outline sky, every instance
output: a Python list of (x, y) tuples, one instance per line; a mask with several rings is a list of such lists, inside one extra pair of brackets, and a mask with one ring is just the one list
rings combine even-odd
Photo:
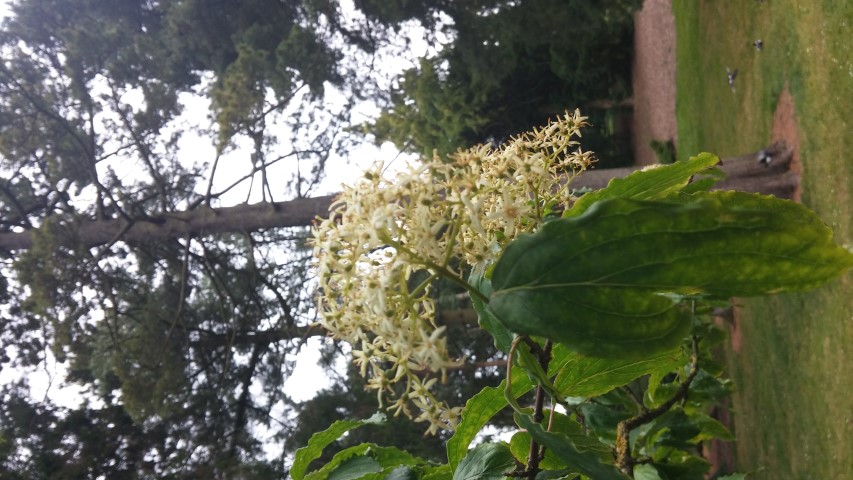
[[(328, 160), (325, 177), (313, 195), (322, 195), (340, 191), (342, 184), (353, 178), (358, 178), (369, 167), (377, 161), (391, 167), (386, 171), (391, 174), (412, 160), (411, 156), (402, 155), (390, 143), (378, 147), (366, 141), (349, 152), (346, 157), (333, 156)], [(323, 339), (311, 338), (296, 357), (296, 367), (284, 384), (285, 391), (296, 401), (304, 401), (313, 397), (320, 389), (331, 386), (326, 371), (321, 367), (319, 350)], [(46, 361), (39, 371), (28, 374), (32, 389), (31, 394), (36, 401), (44, 399), (61, 406), (75, 408), (83, 401), (85, 394), (78, 386), (63, 384), (64, 366), (56, 362), (51, 352), (45, 351)], [(214, 184), (214, 191), (221, 190), (233, 180), (250, 171), (249, 152), (246, 148), (236, 148), (220, 161)], [(385, 55), (381, 70), (389, 78), (396, 72), (400, 72), (417, 64), (417, 58), (427, 54), (429, 48), (419, 32), (410, 30), (409, 55)], [(186, 106), (184, 115), (176, 122), (176, 128), (188, 125), (209, 126), (211, 121), (208, 101), (203, 95), (182, 94), (181, 100)], [(179, 155), (194, 159), (215, 157), (215, 150), (210, 138), (195, 134), (185, 134), (179, 145)], [(250, 193), (246, 187), (233, 190), (220, 199), (220, 205), (225, 206), (244, 202), (248, 198), (253, 202), (261, 201), (258, 189)], [(365, 103), (357, 106), (353, 113), (355, 121), (367, 120), (377, 115), (378, 110), (374, 104)], [(135, 170), (118, 161), (111, 164), (105, 163), (97, 168), (103, 173), (107, 167), (113, 168), (121, 179), (131, 179)], [(289, 163), (270, 171), (270, 178), (287, 178), (294, 172), (294, 165)], [(0, 371), (0, 384), (8, 382), (21, 374), (21, 372)], [(343, 104), (344, 99), (332, 90), (328, 102)], [(9, 12), (7, 0), (0, 0), (0, 16), (6, 16)], [(92, 201), (87, 196), (93, 193), (84, 191), (75, 201), (83, 202)], [(134, 92), (129, 92), (124, 100), (130, 104), (134, 103)], [(277, 448), (271, 445), (268, 453), (275, 456)], [(345, 2), (344, 8), (353, 9), (351, 2)], [(275, 200), (279, 201), (288, 199), (283, 195)], [(339, 368), (344, 368), (343, 359), (339, 363)]]

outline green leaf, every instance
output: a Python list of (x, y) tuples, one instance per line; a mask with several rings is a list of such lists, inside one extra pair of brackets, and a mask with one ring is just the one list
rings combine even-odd
[[(667, 165), (655, 166), (635, 172), (623, 178), (612, 179), (605, 188), (585, 194), (568, 210), (563, 213), (563, 218), (576, 217), (584, 213), (597, 202), (614, 198), (624, 198), (642, 200), (661, 199), (683, 190), (688, 184), (694, 175), (707, 172), (715, 165), (719, 163), (719, 158), (715, 155), (708, 153), (702, 153), (686, 161), (682, 161)], [(707, 183), (709, 179), (705, 179), (701, 186), (703, 188), (708, 187)]]
[(654, 462), (653, 464), (663, 478), (683, 480), (704, 480), (710, 465), (707, 461), (695, 455), (691, 455), (685, 452), (680, 451), (676, 451), (666, 461)]
[(559, 459), (572, 469), (597, 480), (624, 480), (628, 478), (616, 469), (614, 465), (603, 463), (599, 456), (590, 451), (581, 451), (575, 446), (567, 435), (561, 433), (547, 432), (539, 423), (535, 422), (531, 416), (522, 414), (516, 413), (515, 418), (517, 424), (522, 428), (527, 430), (538, 443), (553, 451)]
[(727, 427), (717, 420), (707, 415), (694, 412), (690, 412), (688, 416), (690, 420), (700, 431), (699, 435), (693, 441), (698, 442), (713, 439), (719, 439), (725, 441), (735, 441), (734, 435), (729, 431)]
[(444, 464), (442, 465), (431, 465), (423, 468), (423, 472), (421, 476), (421, 480), (452, 480), (452, 470), (449, 464)]
[(506, 444), (500, 443), (484, 443), (471, 450), (460, 463), (453, 476), (453, 480), (503, 480), (508, 472), (514, 471), (515, 465), (515, 460)]
[(589, 429), (601, 440), (612, 444), (615, 443), (616, 431), (618, 423), (632, 416), (632, 414), (618, 409), (596, 403), (583, 403), (579, 408), (585, 419), (585, 426)]
[(649, 464), (641, 464), (634, 467), (633, 472), (634, 480), (663, 480), (655, 467)]
[[(383, 480), (395, 468), (399, 466), (415, 466), (427, 464), (425, 460), (421, 459), (395, 447), (380, 446), (372, 443), (363, 443), (340, 451), (328, 463), (317, 470), (305, 475), (304, 480), (327, 480), (343, 478), (361, 478), (365, 480)], [(351, 477), (357, 473), (357, 477)]]
[(616, 387), (627, 384), (635, 379), (652, 372), (673, 370), (683, 363), (683, 356), (680, 350), (661, 353), (641, 360), (617, 359), (611, 359), (585, 356), (572, 351), (554, 380), (554, 386), (562, 396), (579, 397), (591, 397), (604, 394)]
[[(609, 446), (586, 434), (583, 427), (575, 420), (564, 414), (554, 413), (552, 418), (549, 411), (545, 411), (545, 416), (551, 423), (551, 431), (566, 435), (574, 446), (581, 452), (589, 452), (593, 453), (606, 463), (611, 463), (613, 458), (612, 450)], [(510, 443), (510, 448), (515, 457), (527, 466), (531, 435), (525, 431), (520, 431), (512, 436)], [(546, 470), (552, 470), (571, 469), (569, 465), (559, 459), (553, 451), (546, 449), (544, 458), (539, 466)]]
[(363, 476), (358, 480), (452, 480), (452, 474), (448, 465), (435, 465), (425, 464), (423, 465), (405, 465), (389, 467), (385, 468), (381, 471)]
[(686, 449), (690, 448), (697, 443), (696, 438), (700, 433), (700, 429), (691, 421), (681, 408), (676, 408), (667, 412), (663, 415), (655, 420), (655, 424), (648, 434), (648, 441), (649, 445), (671, 447), (681, 449)]
[[(531, 437), (528, 432), (520, 431), (513, 434), (510, 440), (510, 449), (514, 457), (525, 465), (528, 465), (528, 461)], [(541, 461), (540, 466), (543, 470), (557, 470), (566, 469), (566, 464), (559, 459), (552, 451), (546, 449), (544, 457)]]
[(368, 456), (352, 457), (344, 461), (333, 471), (328, 475), (327, 480), (355, 480), (371, 473), (380, 472), (382, 468), (379, 462)]
[(418, 480), (418, 476), (416, 471), (409, 467), (405, 466), (400, 466), (395, 468), (386, 476), (384, 480)]
[[(304, 476), (304, 480), (326, 480), (335, 470), (344, 465), (349, 461), (355, 458), (363, 457), (371, 450), (372, 444), (363, 443), (345, 449), (335, 454), (329, 462), (323, 465), (318, 469), (309, 473)], [(381, 471), (381, 466), (374, 459), (367, 457), (373, 462), (375, 462), (377, 467), (376, 471)], [(365, 475), (370, 472), (364, 472)], [(357, 462), (355, 466), (359, 466)]]
[(731, 379), (726, 379), (718, 378), (710, 374), (701, 368), (690, 385), (689, 400), (693, 402), (699, 401), (712, 402), (716, 401), (729, 395), (732, 391)]
[(378, 413), (365, 420), (343, 420), (334, 422), (330, 427), (323, 431), (316, 433), (310, 438), (308, 443), (305, 447), (301, 448), (296, 451), (293, 464), (290, 471), (291, 477), (295, 480), (302, 480), (310, 463), (320, 457), (324, 448), (339, 438), (345, 433), (351, 430), (370, 424), (380, 424), (385, 422), (385, 415)]
[[(514, 337), (513, 333), (500, 323), (498, 319), (488, 311), (484, 302), (478, 296), (470, 295), (472, 305), (478, 315), (478, 322), (481, 328), (482, 328), (492, 335), (496, 348), (505, 353), (509, 352)], [(473, 268), (468, 280), (469, 284), (478, 290), (487, 297), (491, 295), (492, 289), (490, 281), (486, 278), (485, 273), (488, 267), (484, 264), (479, 264)]]
[(793, 202), (755, 194), (716, 191), (698, 193), (664, 201), (646, 201), (615, 198), (599, 202), (580, 216), (547, 222), (537, 233), (520, 237), (507, 247), (493, 270), (492, 280), (493, 292), (487, 309), (514, 333), (548, 337), (584, 354), (604, 357), (639, 358), (675, 348), (690, 329), (692, 314), (679, 300), (693, 295), (723, 298), (800, 290), (815, 287), (853, 266), (853, 254), (833, 244), (831, 231), (810, 210)]
[(556, 397), (560, 395), (553, 385), (550, 379), (550, 375), (544, 370), (539, 362), (538, 357), (531, 351), (531, 347), (525, 343), (519, 343), (516, 352), (515, 360), (520, 368), (530, 377), (531, 381), (538, 385), (542, 386), (547, 394)]
[[(458, 466), (468, 451), (468, 447), (480, 431), (489, 421), (492, 417), (506, 407), (508, 403), (504, 394), (506, 383), (504, 379), (498, 387), (486, 387), (467, 401), (461, 419), (454, 434), (448, 441), (446, 446), (449, 464), (452, 470), (456, 471)], [(515, 396), (519, 397), (532, 389), (534, 385), (529, 378), (521, 372), (514, 372), (512, 380), (512, 388)]]

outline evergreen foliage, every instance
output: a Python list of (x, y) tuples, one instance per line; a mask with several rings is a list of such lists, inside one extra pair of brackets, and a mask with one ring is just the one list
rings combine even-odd
[(393, 141), (398, 148), (429, 156), (436, 150), (443, 155), (474, 144), (489, 142), (500, 143), (569, 109), (580, 107), (590, 116), (595, 127), (585, 134), (585, 147), (596, 152), (611, 165), (630, 162), (626, 141), (607, 124), (611, 112), (586, 107), (605, 100), (615, 103), (630, 97), (633, 13), (642, 3), (636, 0), (610, 0), (599, 2), (552, 0), (453, 2), (390, 2), (365, 0), (360, 2), (368, 15), (387, 23), (399, 25), (403, 20), (416, 20), (428, 26), (437, 25), (451, 39), (436, 55), (423, 59), (418, 67), (402, 74), (380, 118), (368, 128), (379, 141)]
[[(306, 328), (313, 318), (307, 279), (305, 227), (144, 241), (124, 241), (119, 234), (107, 244), (90, 247), (79, 237), (79, 225), (100, 220), (122, 221), (127, 225), (156, 221), (165, 215), (214, 207), (230, 187), (212, 189), (219, 158), (248, 139), (251, 152), (231, 155), (251, 168), (251, 175), (231, 185), (246, 185), (266, 201), (309, 195), (321, 177), (325, 158), (342, 144), (336, 138), (347, 122), (346, 104), (339, 111), (322, 108), (327, 87), (346, 91), (359, 81), (350, 63), (341, 61), (343, 36), (359, 37), (342, 27), (336, 2), (257, 0), (236, 5), (230, 2), (106, 0), (23, 0), (14, 2), (0, 32), (0, 232), (31, 232), (34, 246), (25, 251), (3, 252), (3, 307), (0, 312), (3, 369), (25, 377), (55, 360), (61, 367), (54, 382), (78, 387), (85, 404), (69, 410), (31, 398), (26, 380), (5, 386), (2, 400), (0, 478), (232, 478), (252, 472), (253, 478), (280, 478), (283, 466), (263, 453), (264, 442), (282, 430), (273, 411), (291, 404), (281, 388), (293, 367), (292, 356), (308, 337), (323, 334)], [(188, 129), (182, 116), (191, 94), (209, 100), (212, 125)], [(183, 140), (197, 134), (214, 146), (210, 158), (178, 158)], [(302, 162), (293, 179), (268, 179), (267, 168), (283, 160)], [(280, 131), (287, 116), (297, 119), (291, 133)]]

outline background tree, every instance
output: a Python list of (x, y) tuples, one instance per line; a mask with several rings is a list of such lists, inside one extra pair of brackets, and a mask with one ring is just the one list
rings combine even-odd
[[(129, 478), (146, 475), (161, 478), (230, 478), (245, 472), (277, 478), (283, 474), (283, 461), (268, 461), (264, 442), (276, 442), (293, 428), (283, 410), (294, 407), (281, 388), (293, 366), (292, 359), (307, 338), (324, 334), (310, 327), (314, 314), (307, 275), (304, 219), (291, 229), (244, 223), (246, 212), (278, 211), (284, 199), (301, 199), (315, 191), (330, 153), (347, 147), (349, 105), (373, 91), (369, 61), (384, 31), (371, 29), (368, 19), (343, 15), (336, 2), (317, 0), (279, 2), (264, 0), (240, 3), (180, 2), (23, 0), (15, 3), (0, 32), (0, 172), (0, 234), (4, 239), (0, 338), (5, 346), (2, 368), (25, 376), (55, 359), (67, 374), (56, 382), (79, 386), (85, 404), (69, 410), (31, 396), (26, 380), (4, 386), (0, 425), (0, 473), (11, 478)], [(194, 227), (193, 218), (218, 216), (214, 209), (235, 200), (224, 197), (237, 189), (266, 204), (224, 214), (216, 230)], [(192, 128), (183, 112), (200, 99), (208, 103), (214, 123)], [(214, 145), (210, 157), (187, 157), (183, 142), (196, 135)], [(224, 162), (243, 163), (246, 176), (222, 182), (216, 172)], [(144, 235), (148, 230), (188, 224), (181, 234)], [(326, 92), (334, 87), (348, 100), (341, 106), (327, 101)], [(90, 236), (90, 226), (114, 228)], [(271, 172), (288, 161), (293, 168)]]
[[(323, 334), (306, 328), (313, 316), (306, 280), (305, 227), (254, 233), (235, 226), (227, 233), (137, 241), (123, 236), (134, 224), (159, 223), (174, 212), (207, 211), (234, 187), (269, 202), (308, 195), (317, 187), (326, 158), (343, 143), (337, 138), (348, 121), (348, 106), (323, 103), (328, 88), (346, 91), (361, 81), (341, 57), (344, 48), (354, 49), (335, 2), (301, 1), (204, 2), (84, 1), (34, 0), (16, 2), (0, 33), (0, 172), (0, 232), (28, 232), (32, 248), (4, 256), (3, 275), (2, 343), (9, 346), (2, 367), (24, 373), (40, 368), (51, 356), (68, 369), (66, 381), (82, 387), (87, 404), (69, 411), (27, 397), (26, 384), (7, 386), (3, 399), (1, 476), (87, 478), (144, 475), (179, 478), (230, 478), (264, 460), (262, 429), (278, 430), (276, 411), (288, 403), (281, 386), (292, 368), (292, 356), (309, 336)], [(126, 226), (108, 241), (94, 246), (80, 238), (80, 225), (93, 221), (120, 221)], [(184, 109), (197, 98), (208, 99), (215, 124), (188, 129)], [(183, 140), (197, 134), (214, 145), (210, 158), (179, 156)], [(224, 162), (244, 162), (246, 175), (230, 184), (216, 181), (217, 166)], [(270, 167), (290, 160), (290, 176), (269, 180)], [(281, 463), (257, 467), (281, 475)]]
[[(137, 478), (227, 478), (242, 474), (279, 479), (285, 470), (282, 460), (270, 461), (263, 447), (324, 427), (331, 415), (360, 415), (359, 379), (343, 377), (327, 396), (299, 407), (281, 389), (292, 368), (292, 358), (307, 338), (325, 334), (309, 326), (314, 319), (304, 243), (307, 221), (327, 209), (330, 197), (308, 198), (316, 189), (328, 156), (349, 148), (350, 104), (379, 94), (370, 65), (375, 52), (398, 39), (405, 20), (420, 19), (435, 40), (447, 14), (455, 21), (461, 46), (447, 45), (447, 65), (463, 65), (456, 75), (436, 58), (421, 60), (440, 89), (424, 89), (424, 105), (444, 105), (456, 114), (495, 112), (495, 129), (483, 136), (459, 136), (460, 143), (504, 136), (526, 128), (564, 103), (525, 107), (524, 97), (497, 91), (499, 77), (529, 87), (533, 78), (522, 78), (534, 59), (556, 61), (546, 42), (563, 36), (521, 39), (505, 12), (544, 22), (562, 14), (566, 24), (546, 24), (561, 29), (594, 24), (561, 12), (562, 3), (548, 17), (523, 5), (392, 2), (360, 2), (365, 18), (340, 11), (336, 1), (312, 0), (230, 2), (109, 0), (22, 0), (12, 4), (13, 16), (3, 22), (0, 38), (0, 251), (4, 255), (0, 280), (0, 360), (4, 371), (33, 372), (54, 357), (68, 374), (55, 382), (75, 384), (84, 392), (85, 404), (70, 410), (30, 396), (25, 380), (3, 386), (0, 413), (0, 476), (12, 478)], [(469, 323), (448, 321), (454, 330), (452, 350), (468, 356), (473, 368), (454, 371), (442, 395), (461, 400), (492, 380), (500, 359)], [(198, 100), (211, 108), (212, 124), (191, 128), (184, 113)], [(208, 157), (181, 147), (195, 135), (215, 146)], [(243, 165), (246, 176), (222, 181), (224, 163)], [(457, 129), (452, 118), (436, 117), (419, 132), (442, 124)], [(495, 37), (477, 53), (478, 35), (494, 30)], [(609, 2), (617, 19), (631, 2)], [(327, 101), (331, 89), (343, 92), (344, 104)], [(487, 56), (500, 60), (495, 66), (474, 64)], [(624, 94), (589, 91), (590, 99)], [(469, 96), (474, 80), (484, 95)], [(300, 446), (295, 440), (283, 445), (288, 451)], [(244, 199), (225, 198), (240, 189)], [(283, 411), (302, 414), (299, 422)], [(457, 88), (446, 79), (461, 78)]]
[(450, 39), (436, 55), (422, 59), (418, 67), (407, 71), (399, 78), (381, 115), (369, 128), (378, 141), (393, 141), (398, 148), (428, 155), (435, 149), (444, 154), (469, 145), (486, 142), (501, 142), (568, 109), (582, 107), (594, 125), (585, 135), (585, 148), (594, 150), (611, 166), (631, 163), (629, 137), (617, 134), (614, 124), (615, 111), (589, 107), (614, 104), (631, 96), (631, 73), (633, 13), (643, 3), (638, 0), (609, 0), (601, 2), (542, 0), (515, 2), (488, 0), (473, 2), (391, 2), (363, 0), (358, 3), (369, 17), (397, 27), (406, 21), (417, 20)]

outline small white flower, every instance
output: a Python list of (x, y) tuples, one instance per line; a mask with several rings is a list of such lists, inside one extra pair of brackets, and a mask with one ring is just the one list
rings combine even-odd
[(335, 337), (353, 344), (353, 359), (363, 376), (369, 376), (367, 387), (376, 390), (381, 404), (385, 396), (395, 393), (391, 385), (403, 383), (406, 388), (387, 409), (411, 416), (410, 405), (421, 411), (414, 420), (429, 423), (428, 433), (455, 427), (462, 408), (445, 405), (432, 394), (437, 378), (462, 362), (448, 353), (444, 327), (435, 327), (435, 308), (428, 283), (412, 292), (409, 283), (414, 273), (424, 271), (432, 278), (437, 271), (465, 280), (453, 262), (460, 258), (470, 266), (496, 260), (503, 247), (521, 234), (535, 230), (545, 219), (541, 217), (546, 206), (556, 203), (566, 206), (570, 198), (567, 182), (594, 161), (590, 153), (579, 150), (576, 139), (586, 119), (576, 111), (530, 133), (519, 136), (500, 149), (481, 146), (458, 152), (447, 159), (435, 157), (398, 174), (392, 181), (381, 176), (382, 166), (377, 164), (352, 186), (345, 189), (330, 208), (330, 218), (320, 221), (313, 230), (314, 265), (319, 283), (317, 300), (323, 326)]

